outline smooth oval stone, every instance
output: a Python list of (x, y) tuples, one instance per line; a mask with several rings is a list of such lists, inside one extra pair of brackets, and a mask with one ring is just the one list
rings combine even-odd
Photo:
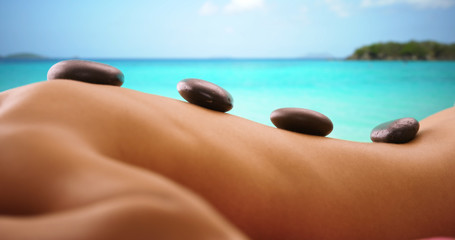
[(120, 86), (124, 83), (124, 76), (122, 72), (116, 68), (106, 64), (91, 61), (81, 60), (66, 60), (57, 63), (52, 66), (49, 70), (47, 76), (47, 80), (62, 79), (68, 79), (90, 83)]
[(233, 99), (231, 95), (224, 89), (217, 85), (210, 82), (204, 80), (191, 78), (192, 79), (185, 79), (181, 81), (177, 84), (177, 89), (180, 95), (186, 100), (190, 103), (206, 108), (217, 111), (223, 112), (227, 112), (233, 108)]
[(416, 119), (412, 118), (403, 118), (383, 123), (375, 127), (371, 132), (370, 137), (373, 142), (398, 143), (405, 143), (411, 141), (416, 135), (419, 129), (419, 123)]
[(312, 110), (300, 108), (281, 108), (272, 112), (270, 117), (273, 124), (278, 128), (300, 133), (321, 136), (327, 136), (333, 129), (333, 124), (331, 120), (326, 116), (318, 112)]

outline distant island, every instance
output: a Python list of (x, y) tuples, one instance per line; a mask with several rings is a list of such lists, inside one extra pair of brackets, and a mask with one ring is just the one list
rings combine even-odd
[(12, 54), (2, 57), (0, 55), (0, 59), (46, 59), (46, 57), (39, 55), (31, 53), (15, 53), (17, 54)]
[(347, 58), (349, 60), (455, 60), (455, 44), (444, 44), (433, 41), (425, 41), (421, 42), (413, 41), (405, 43), (392, 42), (382, 43), (377, 43), (362, 47), (356, 50), (352, 55)]

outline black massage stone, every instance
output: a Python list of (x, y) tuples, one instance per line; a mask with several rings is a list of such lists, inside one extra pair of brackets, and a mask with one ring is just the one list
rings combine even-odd
[(333, 124), (331, 120), (326, 116), (318, 112), (312, 110), (300, 108), (281, 108), (272, 112), (270, 117), (273, 124), (278, 128), (300, 133), (319, 136), (327, 136), (333, 129)]
[(47, 75), (47, 80), (62, 79), (68, 79), (90, 83), (99, 84), (118, 86), (122, 85), (124, 81), (124, 76), (122, 72), (116, 68), (106, 64), (91, 61), (79, 60), (65, 60), (57, 63), (50, 68)]
[(383, 123), (375, 127), (371, 132), (370, 137), (373, 142), (398, 143), (406, 143), (412, 140), (416, 135), (419, 129), (419, 123), (416, 119), (412, 118), (403, 118)]
[(181, 81), (177, 84), (177, 89), (180, 95), (186, 100), (190, 103), (209, 109), (221, 112), (227, 112), (233, 108), (233, 99), (231, 95), (224, 89), (217, 85), (207, 81), (199, 79), (189, 78), (191, 79), (185, 79)]

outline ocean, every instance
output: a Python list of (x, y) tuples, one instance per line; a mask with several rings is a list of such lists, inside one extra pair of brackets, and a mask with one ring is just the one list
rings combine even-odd
[[(106, 60), (98, 59), (97, 61), (115, 66), (125, 74), (125, 82), (122, 87), (182, 100), (176, 89), (177, 82), (186, 78), (198, 78), (210, 81), (221, 86), (231, 93), (234, 99), (234, 107), (229, 113), (266, 125), (273, 126), (270, 120), (270, 113), (277, 108), (288, 107), (298, 107), (310, 109), (320, 112), (329, 117), (334, 125), (334, 130), (328, 137), (361, 142), (371, 142), (369, 136), (372, 129), (382, 122), (404, 117), (413, 117), (419, 120), (454, 105), (455, 99), (455, 61), (440, 62), (366, 61), (343, 61), (286, 59), (272, 60), (218, 60)], [(0, 60), (0, 91), (39, 81), (45, 81), (48, 69), (59, 60)]]

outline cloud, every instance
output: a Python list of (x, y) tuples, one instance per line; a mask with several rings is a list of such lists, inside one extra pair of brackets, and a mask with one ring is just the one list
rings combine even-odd
[(213, 15), (217, 13), (219, 8), (218, 7), (218, 6), (214, 4), (210, 1), (208, 1), (204, 3), (199, 10), (199, 15), (207, 16), (209, 15)]
[(260, 8), (262, 8), (264, 5), (264, 1), (262, 0), (231, 0), (224, 8), (225, 12), (232, 13), (247, 11), (254, 10)]
[(454, 6), (455, 6), (455, 0), (362, 0), (361, 5), (363, 7), (369, 7), (388, 6), (398, 4), (403, 4), (410, 5), (414, 7), (423, 9), (428, 8), (448, 8)]
[(348, 12), (348, 7), (343, 1), (339, 0), (325, 0), (325, 2), (328, 6), (331, 11), (335, 13), (340, 17), (348, 17), (350, 14), (349, 10)]

